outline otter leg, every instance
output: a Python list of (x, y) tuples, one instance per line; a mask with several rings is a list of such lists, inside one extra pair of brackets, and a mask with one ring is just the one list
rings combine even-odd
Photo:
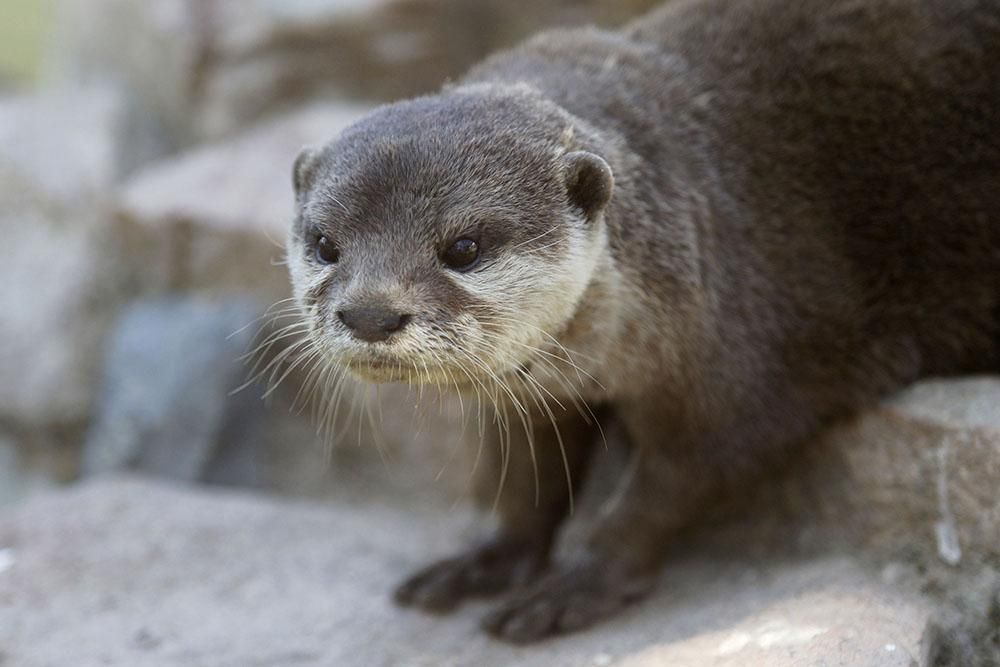
[(458, 555), (433, 564), (410, 577), (396, 590), (394, 598), (399, 604), (420, 607), (433, 612), (448, 612), (465, 598), (493, 595), (528, 583), (547, 567), (557, 528), (568, 513), (571, 496), (584, 474), (587, 459), (594, 437), (594, 428), (582, 416), (566, 411), (556, 417), (555, 427), (548, 417), (538, 417), (531, 422), (531, 435), (511, 416), (510, 436), (494, 433), (485, 436), (476, 476), (477, 499), (489, 509), (495, 502), (499, 519), (499, 529), (494, 536)]
[(512, 598), (484, 619), (483, 628), (498, 638), (520, 644), (559, 634), (579, 630), (615, 613), (650, 592), (655, 585), (665, 552), (673, 537), (719, 494), (733, 460), (726, 456), (737, 451), (731, 443), (743, 443), (736, 431), (712, 432), (712, 427), (678, 429), (665, 437), (663, 415), (642, 408), (631, 413), (619, 411), (633, 444), (632, 458), (613, 496), (607, 501), (584, 549), (569, 561)]

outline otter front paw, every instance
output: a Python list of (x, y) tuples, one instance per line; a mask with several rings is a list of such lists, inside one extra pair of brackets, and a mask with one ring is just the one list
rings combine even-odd
[(484, 619), (483, 628), (496, 638), (516, 643), (529, 643), (552, 636), (580, 630), (614, 614), (627, 605), (642, 598), (653, 588), (655, 577), (651, 574), (646, 575), (624, 574), (621, 569), (603, 560), (590, 560), (545, 577), (523, 593), (504, 604)]
[(548, 561), (548, 548), (541, 544), (523, 540), (500, 538), (474, 548), (462, 555), (435, 563), (412, 576), (396, 589), (394, 599), (399, 605), (419, 607), (430, 612), (441, 613), (450, 611), (466, 598), (488, 596), (527, 584), (543, 570)]

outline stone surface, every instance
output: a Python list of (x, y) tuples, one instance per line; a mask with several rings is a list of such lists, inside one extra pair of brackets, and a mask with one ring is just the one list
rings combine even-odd
[(38, 470), (32, 463), (25, 454), (23, 445), (14, 438), (4, 434), (0, 434), (0, 507), (12, 506), (28, 497), (53, 489), (55, 485), (50, 476), (43, 470)]
[(134, 481), (93, 484), (39, 499), (13, 513), (0, 515), (0, 642), (8, 664), (29, 667), (60, 665), (197, 666), (294, 665), (560, 666), (735, 665), (911, 665), (915, 661), (928, 611), (924, 600), (882, 585), (847, 560), (794, 561), (704, 552), (679, 555), (670, 563), (656, 597), (591, 632), (522, 649), (491, 642), (476, 627), (486, 605), (470, 605), (451, 617), (436, 618), (392, 607), (388, 590), (404, 572), (461, 540), (471, 519), (466, 513), (439, 507), (339, 501), (327, 506), (279, 503), (237, 495), (178, 490)]
[(124, 149), (118, 127), (122, 117), (122, 99), (108, 87), (71, 88), (34, 95), (19, 95), (0, 99), (0, 197), (7, 205), (34, 206), (60, 213), (73, 206), (100, 200), (120, 175), (119, 156)]
[(835, 544), (845, 549), (860, 548), (957, 567), (1000, 556), (1000, 495), (997, 491), (1000, 474), (1000, 378), (924, 381), (880, 406), (834, 428), (809, 446), (806, 454), (779, 483), (767, 483), (747, 513), (760, 518), (759, 533), (761, 541), (773, 530), (772, 540), (794, 539), (804, 543)]
[(108, 195), (118, 175), (117, 153), (121, 138), (117, 133), (118, 108), (113, 95), (90, 91), (73, 94), (14, 98), (0, 101), (0, 232), (4, 240), (4, 260), (0, 268), (0, 392), (0, 420), (26, 426), (65, 424), (86, 419), (99, 354), (101, 333), (123, 293), (127, 279), (127, 262), (106, 216)]
[(114, 267), (104, 262), (103, 231), (81, 227), (55, 227), (41, 214), (27, 211), (12, 215), (0, 212), (0, 232), (3, 236), (6, 255), (0, 270), (0, 309), (5, 314), (0, 320), (0, 419), (31, 425), (54, 423), (66, 424), (83, 419), (88, 414), (100, 351), (100, 340), (119, 288)]
[(209, 480), (249, 486), (259, 484), (260, 437), (264, 412), (261, 401), (249, 391), (232, 393), (246, 381), (247, 369), (244, 357), (251, 349), (255, 331), (247, 325), (255, 321), (263, 307), (252, 299), (230, 299), (214, 302), (201, 299), (165, 298), (136, 301), (128, 307), (109, 337), (95, 420), (83, 448), (82, 475), (91, 476), (134, 470), (153, 476), (188, 482)]
[(255, 293), (262, 301), (273, 302), (290, 294), (287, 272), (282, 264), (284, 239), (294, 210), (290, 168), (301, 148), (326, 141), (363, 113), (365, 108), (336, 104), (311, 107), (255, 129), (233, 140), (205, 146), (142, 171), (123, 185), (116, 207), (132, 246), (150, 253), (145, 263), (163, 276), (168, 289)]
[(619, 23), (654, 5), (660, 0), (555, 0), (547, 3), (530, 0), (150, 0), (138, 4), (129, 0), (63, 0), (59, 70), (64, 78), (112, 80), (133, 93), (137, 117), (153, 117), (178, 147), (223, 136), (251, 122), (310, 100), (348, 94), (366, 99), (388, 99), (430, 91), (486, 55), (544, 27), (597, 21), (604, 24)]
[[(782, 549), (798, 553), (867, 553), (885, 561), (937, 567), (961, 577), (983, 562), (1000, 558), (1000, 496), (996, 492), (1000, 471), (1000, 377), (926, 381), (827, 431), (805, 447), (802, 455), (703, 521), (716, 528), (701, 536), (723, 548)], [(458, 405), (430, 394), (422, 398), (397, 386), (367, 391), (371, 412), (380, 416), (381, 427), (358, 414), (342, 420), (335, 430), (342, 445), (335, 451), (341, 463), (357, 467), (357, 475), (371, 475), (372, 484), (416, 494), (421, 487), (431, 487), (431, 493), (451, 499), (468, 494), (469, 462), (475, 452), (476, 428), (468, 428), (462, 437)], [(608, 431), (609, 451), (600, 451), (583, 502), (599, 506), (625, 462), (616, 432)], [(298, 466), (309, 469), (310, 456), (299, 451)], [(384, 467), (393, 475), (388, 480), (377, 477)], [(376, 450), (386, 454), (387, 462), (381, 461)]]
[(934, 667), (996, 667), (1000, 662), (1000, 570), (988, 567), (945, 590), (945, 602), (938, 610), (928, 625), (921, 643), (923, 652), (922, 663)]

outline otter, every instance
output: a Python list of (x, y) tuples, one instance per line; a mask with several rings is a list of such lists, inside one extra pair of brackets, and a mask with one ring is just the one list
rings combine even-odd
[[(297, 214), (289, 238), (289, 271), (313, 351), (330, 370), (370, 381), (436, 385), (485, 400), (502, 428), (485, 430), (476, 488), (500, 518), (495, 537), (415, 574), (396, 591), (397, 602), (441, 613), (469, 598), (507, 592), (510, 596), (483, 621), (487, 631), (507, 641), (526, 642), (580, 629), (612, 615), (652, 590), (669, 545), (716, 500), (764, 479), (822, 429), (923, 376), (1000, 371), (1000, 0), (675, 0), (616, 32), (589, 28), (549, 31), (482, 63), (439, 93), (383, 106), (322, 147), (304, 150), (294, 167)], [(629, 463), (580, 548), (562, 560), (551, 557), (556, 536), (607, 420), (620, 425), (628, 439)]]

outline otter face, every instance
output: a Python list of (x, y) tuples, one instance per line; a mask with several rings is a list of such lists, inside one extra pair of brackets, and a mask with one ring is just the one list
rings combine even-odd
[(304, 152), (295, 164), (297, 215), (289, 237), (289, 265), (296, 299), (304, 314), (313, 344), (332, 362), (367, 380), (469, 386), (510, 373), (551, 344), (573, 315), (605, 244), (603, 213), (613, 190), (612, 172), (603, 159), (589, 152), (571, 151), (564, 144), (566, 121), (527, 95), (499, 96), (455, 92), (382, 108), (321, 150)]

